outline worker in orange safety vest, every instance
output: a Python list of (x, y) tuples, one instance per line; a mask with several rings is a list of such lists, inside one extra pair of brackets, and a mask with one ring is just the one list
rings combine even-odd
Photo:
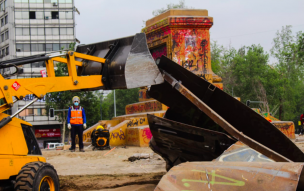
[(74, 96), (72, 100), (73, 102), (73, 106), (70, 107), (68, 111), (67, 121), (68, 125), (68, 129), (72, 130), (71, 131), (71, 140), (72, 138), (71, 152), (75, 152), (75, 144), (76, 134), (78, 135), (79, 141), (79, 151), (81, 152), (85, 152), (83, 148), (83, 130), (86, 129), (87, 125), (86, 124), (86, 117), (84, 108), (79, 105), (80, 103), (80, 99), (78, 96)]

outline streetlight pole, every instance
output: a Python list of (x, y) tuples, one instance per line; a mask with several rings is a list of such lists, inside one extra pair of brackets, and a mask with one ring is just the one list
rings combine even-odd
[(116, 117), (116, 102), (115, 89), (114, 92), (114, 117)]
[(102, 121), (102, 101), (104, 92), (102, 90), (101, 95), (101, 97), (100, 102), (101, 104), (100, 109), (101, 119)]

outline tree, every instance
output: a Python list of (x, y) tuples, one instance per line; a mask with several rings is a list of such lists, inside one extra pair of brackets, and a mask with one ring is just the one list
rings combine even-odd
[[(277, 59), (276, 65), (275, 66), (281, 76), (278, 80), (279, 92), (279, 119), (284, 120), (289, 120), (295, 118), (295, 117), (299, 111), (299, 105), (303, 106), (302, 101), (301, 95), (299, 93), (303, 91), (303, 61), (301, 55), (301, 40), (302, 36), (300, 32), (296, 38), (292, 34), (291, 26), (282, 27), (282, 30), (277, 32), (275, 37), (273, 41), (274, 44), (271, 50), (271, 54)], [(298, 40), (295, 39), (298, 38)]]
[(174, 3), (167, 4), (167, 7), (165, 8), (158, 9), (152, 12), (153, 15), (156, 16), (161, 14), (171, 9), (185, 9), (189, 8), (185, 5), (185, 0), (180, 0), (178, 4), (172, 4)]
[[(139, 88), (136, 88), (132, 89), (121, 89), (115, 90), (116, 104), (116, 115), (118, 116), (127, 114), (125, 112), (125, 109), (126, 105), (138, 102), (139, 96)], [(114, 97), (113, 90), (112, 92), (108, 94), (106, 98), (103, 100), (102, 105), (103, 119), (112, 119), (110, 118), (114, 117)]]

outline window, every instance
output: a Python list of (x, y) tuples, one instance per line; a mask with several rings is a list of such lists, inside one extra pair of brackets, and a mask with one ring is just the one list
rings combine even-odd
[(33, 109), (27, 109), (28, 116), (29, 115), (33, 115), (34, 113)]
[(5, 0), (4, 3), (4, 8), (7, 8), (7, 0)]
[(70, 12), (66, 12), (66, 19), (73, 19), (73, 12), (69, 11)]
[(45, 3), (51, 3), (51, 0), (44, 0)]
[(65, 28), (60, 28), (60, 35), (66, 35), (67, 33), (67, 29)]
[(31, 30), (30, 34), (32, 35), (30, 36), (37, 36), (38, 34), (38, 29), (36, 28), (31, 28), (30, 30)]
[(51, 12), (45, 11), (44, 13), (45, 19), (47, 16), (50, 20), (51, 16)]
[(59, 44), (53, 44), (53, 51), (57, 51), (60, 50)]
[(22, 33), (23, 29), (21, 28), (16, 28), (16, 36), (22, 36)]
[(52, 35), (52, 28), (45, 28), (45, 34), (48, 35)]
[(1, 36), (1, 42), (4, 42), (4, 33), (2, 33)]
[(66, 13), (64, 12), (59, 12), (59, 18), (62, 19), (66, 19)]
[(53, 19), (59, 19), (59, 15), (58, 11), (53, 11), (51, 12), (52, 18)]
[(4, 58), (5, 54), (5, 49), (2, 49), (2, 55)]
[(65, 50), (68, 49), (69, 49), (69, 43), (61, 43), (60, 46), (60, 48)]
[(46, 51), (53, 51), (52, 44), (46, 44)]
[(21, 11), (16, 11), (15, 14), (15, 18), (18, 19), (29, 19), (29, 12)]
[(59, 35), (59, 28), (45, 28), (45, 31), (46, 35)]
[(9, 32), (7, 30), (5, 33), (5, 40), (9, 39)]
[(41, 109), (39, 108), (35, 109), (37, 110), (36, 113), (36, 115), (41, 116)]
[(30, 32), (29, 34), (29, 28), (22, 28), (23, 32), (22, 35), (25, 36), (29, 36)]
[(44, 28), (38, 28), (37, 30), (38, 32), (39, 37), (40, 36), (44, 36)]
[(0, 7), (1, 11), (4, 11), (4, 3), (1, 3)]
[(5, 26), (4, 25), (4, 18), (2, 18), (1, 21), (1, 27)]
[(30, 52), (30, 44), (16, 44), (16, 50), (18, 53), (20, 49), (20, 52)]
[(29, 14), (29, 19), (36, 19), (36, 12), (34, 11), (30, 11)]
[(15, 18), (18, 19), (22, 19), (22, 12), (18, 11), (16, 11), (15, 14)]
[(37, 52), (38, 50), (38, 44), (31, 44), (31, 51), (33, 52)]
[(32, 52), (36, 52), (40, 51), (38, 52), (45, 51), (45, 50), (44, 46), (45, 48), (44, 44), (31, 44), (31, 50)]
[(73, 28), (67, 28), (67, 35), (73, 35), (74, 33)]
[(23, 51), (23, 44), (16, 44), (16, 52), (20, 52)]
[[(45, 44), (38, 44), (38, 51), (45, 51)], [(43, 62), (44, 68), (45, 66), (45, 62)]]
[(9, 55), (9, 47), (6, 47), (6, 55)]
[(73, 28), (60, 28), (60, 35), (73, 35)]
[(23, 48), (24, 52), (30, 52), (30, 44), (23, 44)]
[(36, 19), (44, 19), (44, 15), (43, 12), (36, 12)]
[(16, 36), (29, 36), (30, 32), (29, 34), (29, 28), (16, 28)]
[(22, 19), (29, 19), (29, 13), (27, 12), (22, 12)]
[(52, 35), (59, 35), (59, 28), (52, 28)]
[(59, 12), (59, 18), (62, 19), (73, 19), (73, 12), (69, 11), (62, 11), (64, 12)]
[(8, 24), (8, 15), (6, 15), (5, 18), (5, 24)]

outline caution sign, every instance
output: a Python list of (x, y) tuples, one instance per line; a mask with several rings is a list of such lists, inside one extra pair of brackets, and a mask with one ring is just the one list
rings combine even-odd
[(21, 85), (16, 81), (15, 81), (12, 86), (13, 89), (17, 91), (20, 87)]

